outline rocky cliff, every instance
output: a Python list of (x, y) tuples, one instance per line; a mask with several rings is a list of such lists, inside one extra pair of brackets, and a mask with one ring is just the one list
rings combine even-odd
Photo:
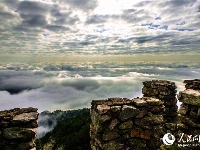
[(36, 129), (38, 126), (37, 121), (38, 117), (38, 113), (36, 108), (25, 108), (19, 109), (21, 108), (17, 108), (9, 110), (1, 111), (0, 112), (0, 149), (3, 150), (34, 150), (36, 146), (34, 142), (34, 141), (36, 134)]

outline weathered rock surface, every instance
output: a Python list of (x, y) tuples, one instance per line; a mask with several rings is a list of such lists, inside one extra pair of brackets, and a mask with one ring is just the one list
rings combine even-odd
[(103, 145), (103, 149), (106, 150), (124, 150), (124, 144), (120, 144), (120, 143), (115, 141), (111, 141)]
[(122, 108), (122, 110), (119, 115), (119, 118), (123, 121), (133, 117), (136, 117), (139, 113), (139, 111), (136, 107), (132, 106), (124, 105)]
[(152, 97), (156, 98), (160, 100), (164, 103), (165, 108), (164, 113), (164, 120), (168, 121), (166, 122), (173, 121), (177, 116), (177, 109), (178, 107), (176, 105), (177, 101), (176, 96), (176, 86), (174, 82), (172, 82), (164, 80), (154, 80), (150, 81), (147, 81), (143, 82), (144, 87), (142, 89), (142, 93), (143, 93), (145, 97)]
[(136, 137), (144, 139), (150, 139), (151, 137), (151, 131), (150, 130), (146, 130), (139, 128), (135, 129), (134, 128), (131, 132), (130, 137), (133, 137), (131, 138)]
[(139, 119), (135, 120), (135, 124), (139, 125), (140, 126), (149, 125), (160, 124), (164, 122), (163, 117), (163, 115), (150, 115), (152, 116), (147, 116), (141, 119)]
[[(136, 98), (131, 100), (126, 98), (109, 98), (106, 100), (96, 100), (92, 101), (91, 114), (92, 118), (92, 122), (90, 130), (91, 135), (91, 146), (93, 150), (156, 150), (160, 149), (165, 150), (179, 150), (200, 149), (200, 145), (187, 147), (178, 147), (178, 139), (180, 139), (180, 133), (184, 133), (187, 135), (197, 135), (199, 139), (200, 131), (200, 79), (193, 80), (187, 80), (183, 82), (186, 83), (186, 90), (179, 93), (178, 98), (182, 103), (178, 112), (177, 109), (176, 86), (174, 82), (157, 80), (143, 82), (144, 86), (142, 90), (144, 97), (140, 98)], [(165, 146), (161, 139), (165, 133), (170, 133), (174, 135), (177, 141), (172, 145)], [(101, 119), (105, 117), (106, 119)]]
[(16, 140), (16, 139), (18, 140), (25, 141), (29, 140), (28, 141), (35, 137), (35, 132), (30, 129), (23, 128), (17, 127), (14, 127), (10, 128), (5, 128), (3, 131), (3, 136), (7, 139)]
[(132, 120), (130, 120), (125, 122), (124, 122), (119, 125), (119, 129), (124, 129), (122, 130), (127, 129), (131, 129), (133, 125), (133, 124)]
[(10, 110), (0, 111), (0, 149), (3, 150), (28, 150), (35, 149), (36, 145), (35, 145), (34, 141), (36, 134), (36, 129), (38, 126), (37, 121), (38, 117), (38, 113), (36, 108), (25, 108), (19, 109), (21, 108), (16, 108)]
[[(164, 107), (163, 102), (158, 99), (149, 97), (144, 97), (142, 98), (138, 98), (130, 100), (129, 99), (111, 98), (107, 100), (99, 101), (92, 101), (92, 107), (91, 111), (92, 123), (90, 128), (91, 144), (92, 149), (96, 150), (101, 149), (107, 149), (120, 150), (129, 149), (131, 150), (136, 148), (139, 149), (144, 149), (145, 146), (147, 150), (152, 148), (148, 146), (149, 140), (156, 138), (154, 141), (164, 133), (159, 130), (152, 130), (155, 126), (158, 128), (162, 128), (162, 124), (164, 123), (163, 117)], [(161, 143), (157, 142), (154, 146), (158, 148)], [(105, 120), (101, 118), (107, 116)]]
[(200, 90), (200, 79), (196, 79), (192, 80), (185, 80), (184, 83), (186, 84), (185, 87), (187, 89)]
[(197, 106), (200, 106), (200, 91), (197, 91), (189, 89), (181, 92), (180, 92), (178, 97), (180, 102), (185, 102), (183, 103), (193, 105)]

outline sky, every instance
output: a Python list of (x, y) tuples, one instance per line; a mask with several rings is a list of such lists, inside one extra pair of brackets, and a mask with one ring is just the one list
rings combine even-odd
[(188, 79), (200, 78), (200, 0), (89, 0), (0, 0), (0, 110), (10, 109), (18, 107), (34, 107), (38, 108), (40, 112), (45, 110), (54, 111), (59, 109), (62, 110), (77, 109), (91, 106), (91, 101), (95, 99), (104, 99), (111, 97), (133, 98), (142, 96), (142, 82), (149, 80), (169, 80), (175, 82), (179, 91), (184, 90), (183, 80)]
[(122, 0), (37, 0), (0, 0), (0, 55), (12, 58), (17, 55), (19, 58), (23, 56), (44, 55), (59, 56), (82, 55), (122, 55), (145, 54), (190, 54), (199, 55), (200, 39), (200, 0)]

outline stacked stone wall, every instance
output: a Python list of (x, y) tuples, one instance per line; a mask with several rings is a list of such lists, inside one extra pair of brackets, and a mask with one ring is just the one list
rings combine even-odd
[[(178, 112), (177, 108), (176, 87), (174, 82), (160, 80), (156, 80), (143, 82), (144, 88), (141, 90), (145, 97), (132, 99), (112, 98), (105, 100), (96, 100), (92, 101), (91, 113), (92, 123), (90, 128), (91, 146), (93, 150), (138, 150), (142, 149), (155, 150), (159, 149), (164, 150), (181, 150), (200, 149), (200, 92), (199, 88), (200, 84), (199, 79), (193, 80), (185, 80), (186, 85), (186, 90), (179, 93), (178, 98), (182, 103)], [(171, 144), (164, 143), (162, 137), (167, 134), (167, 135), (174, 136), (175, 141)]]
[(184, 83), (186, 84), (185, 87), (187, 89), (200, 90), (200, 79), (196, 79), (192, 80), (185, 80)]
[(34, 150), (36, 146), (34, 142), (34, 141), (36, 134), (36, 129), (38, 126), (37, 121), (38, 117), (38, 113), (36, 108), (25, 108), (19, 109), (21, 108), (17, 108), (9, 110), (1, 111), (0, 112), (0, 149), (3, 150)]
[(91, 129), (90, 133), (91, 137), (91, 146), (93, 150), (132, 150), (134, 149), (141, 150), (158, 149), (161, 144), (160, 138), (163, 134), (163, 129), (162, 125), (164, 122), (163, 117), (164, 107), (163, 102), (158, 99), (146, 97), (138, 98), (130, 100), (128, 99), (114, 98), (110, 98), (106, 100), (97, 101), (92, 101), (92, 106), (91, 113), (92, 123), (90, 129)]
[[(184, 144), (186, 140), (187, 141), (190, 134), (193, 139), (189, 142), (190, 146), (191, 149), (198, 148), (200, 148), (200, 87), (199, 89), (200, 84), (200, 80), (196, 79), (194, 80), (187, 80), (183, 82), (186, 83), (186, 90), (183, 91), (179, 93), (178, 98), (181, 103), (182, 101), (182, 103), (178, 112), (181, 119), (180, 119), (182, 124), (184, 124), (185, 128), (180, 132), (184, 133), (184, 136), (181, 141), (183, 145)], [(194, 145), (194, 147), (191, 146)]]
[(176, 88), (177, 88), (174, 82), (167, 81), (163, 80), (154, 80), (152, 81), (147, 81), (143, 82), (143, 85), (142, 92), (145, 97), (153, 97), (159, 99), (164, 103), (165, 107), (164, 117), (166, 122), (173, 122), (173, 121), (177, 116), (177, 108), (178, 110), (177, 103), (176, 92), (177, 92)]

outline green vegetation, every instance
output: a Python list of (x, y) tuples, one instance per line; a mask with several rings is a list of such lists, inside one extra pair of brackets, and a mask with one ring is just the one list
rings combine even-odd
[(45, 136), (41, 138), (36, 141), (37, 146), (37, 150), (85, 150), (90, 150), (90, 143), (89, 130), (89, 126), (91, 122), (90, 115), (90, 110), (88, 109), (80, 109), (82, 110), (77, 110), (72, 117), (67, 118), (58, 122), (54, 129), (50, 132), (48, 132)]

